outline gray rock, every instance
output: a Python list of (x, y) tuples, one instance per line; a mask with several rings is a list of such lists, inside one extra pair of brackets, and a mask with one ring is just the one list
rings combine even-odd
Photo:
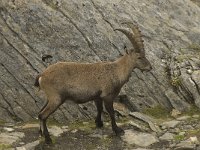
[(134, 127), (142, 131), (147, 131), (147, 128), (132, 121), (130, 121), (129, 124)]
[(184, 121), (190, 119), (192, 117), (190, 116), (182, 116), (175, 119), (179, 121)]
[(167, 132), (160, 137), (158, 138), (161, 140), (167, 140), (165, 141), (173, 140), (175, 135), (171, 133)]
[(178, 144), (176, 146), (174, 149), (177, 150), (194, 150), (196, 146), (195, 144), (191, 143), (191, 141), (189, 140), (185, 140), (187, 141), (182, 141)]
[(37, 145), (39, 145), (40, 141), (39, 140), (35, 140), (37, 141), (32, 142), (22, 146), (23, 147), (16, 147), (16, 150), (34, 150)]
[(181, 112), (186, 110), (190, 110), (188, 109), (190, 108), (188, 104), (184, 101), (175, 93), (174, 93), (172, 89), (168, 89), (170, 90), (165, 91), (166, 98), (167, 96), (169, 100), (173, 107), (174, 108), (177, 110), (179, 110)]
[(170, 121), (164, 122), (160, 125), (167, 127), (168, 128), (174, 128), (181, 122), (179, 121), (174, 120)]
[(134, 149), (130, 149), (133, 150), (154, 150), (152, 149), (141, 148), (138, 148)]
[(134, 144), (141, 147), (145, 147), (150, 146), (150, 145), (158, 142), (158, 139), (154, 136), (152, 134), (146, 133), (136, 132), (132, 130), (125, 130), (125, 133), (122, 138), (123, 141), (127, 142), (127, 143), (132, 145), (133, 144)]
[(57, 137), (58, 136), (59, 136), (64, 132), (63, 129), (59, 128), (61, 127), (55, 126), (50, 126), (49, 129), (48, 129), (51, 134)]
[(187, 133), (183, 131), (178, 134), (182, 136), (183, 136)]
[(200, 116), (200, 115), (194, 115), (191, 117), (195, 118), (199, 118)]
[(3, 129), (6, 131), (11, 132), (15, 130), (12, 128), (4, 127)]
[(129, 115), (130, 115), (147, 123), (152, 131), (157, 132), (161, 132), (160, 128), (156, 125), (156, 121), (152, 118), (151, 117), (139, 112), (130, 112)]
[(25, 135), (23, 132), (6, 132), (8, 133), (2, 132), (4, 133), (0, 133), (0, 140), (1, 138), (0, 143), (2, 143), (8, 145), (10, 145), (16, 142), (21, 140)]

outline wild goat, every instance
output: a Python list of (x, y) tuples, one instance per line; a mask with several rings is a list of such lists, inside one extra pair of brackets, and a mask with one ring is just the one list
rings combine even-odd
[(63, 102), (67, 100), (71, 100), (77, 103), (83, 103), (94, 100), (98, 112), (95, 121), (97, 127), (102, 127), (103, 123), (101, 119), (101, 115), (103, 108), (103, 102), (108, 113), (111, 119), (112, 129), (117, 135), (124, 133), (123, 129), (119, 128), (116, 123), (114, 113), (113, 105), (113, 101), (118, 95), (122, 87), (128, 80), (134, 68), (137, 68), (143, 71), (150, 71), (152, 68), (150, 62), (146, 59), (145, 54), (143, 42), (139, 28), (135, 25), (129, 23), (129, 27), (131, 27), (133, 34), (127, 30), (123, 29), (115, 29), (120, 31), (126, 35), (131, 42), (134, 48), (126, 52), (126, 54), (115, 61), (111, 62), (87, 63), (65, 62), (59, 62), (55, 64), (49, 66), (44, 72), (37, 76), (35, 83), (35, 85), (45, 92), (47, 99), (47, 103), (41, 110), (38, 117), (40, 120), (40, 134), (45, 136), (45, 143), (51, 143), (51, 139), (46, 125), (46, 120)]

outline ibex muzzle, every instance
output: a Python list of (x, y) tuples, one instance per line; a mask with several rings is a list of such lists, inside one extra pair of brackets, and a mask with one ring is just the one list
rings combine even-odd
[(45, 70), (36, 78), (35, 85), (45, 92), (47, 99), (47, 103), (41, 110), (38, 117), (40, 120), (40, 132), (42, 136), (45, 136), (46, 143), (51, 143), (51, 139), (46, 125), (46, 121), (49, 116), (63, 103), (67, 100), (73, 101), (77, 103), (84, 103), (90, 101), (94, 101), (97, 108), (97, 115), (95, 121), (97, 127), (103, 127), (103, 122), (101, 116), (103, 109), (103, 102), (108, 113), (111, 119), (111, 123), (113, 131), (118, 135), (124, 133), (123, 129), (119, 128), (116, 123), (115, 118), (113, 105), (113, 101), (118, 95), (122, 87), (128, 80), (134, 68), (139, 68), (137, 69), (148, 71), (152, 68), (145, 56), (143, 41), (141, 37), (140, 31), (137, 26), (131, 24), (131, 26), (133, 33), (127, 31), (123, 29), (115, 29), (120, 31), (126, 35), (132, 43), (134, 48), (130, 50), (123, 56), (112, 62), (87, 63), (65, 62), (61, 62), (51, 65)]

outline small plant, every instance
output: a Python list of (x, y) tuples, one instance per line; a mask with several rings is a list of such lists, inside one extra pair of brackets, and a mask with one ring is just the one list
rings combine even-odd
[(179, 87), (181, 84), (181, 78), (178, 76), (172, 76), (171, 79), (171, 85), (175, 87)]
[(185, 136), (183, 135), (175, 135), (174, 138), (174, 140), (178, 141), (182, 141), (183, 140)]

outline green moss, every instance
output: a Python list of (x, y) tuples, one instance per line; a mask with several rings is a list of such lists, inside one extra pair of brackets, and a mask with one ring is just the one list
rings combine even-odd
[(143, 113), (149, 115), (150, 115), (158, 119), (169, 118), (170, 116), (169, 111), (164, 108), (163, 106), (159, 105), (156, 106), (152, 108), (147, 108), (143, 110)]
[(69, 125), (69, 129), (73, 130), (76, 129), (82, 130), (88, 132), (92, 131), (92, 128), (93, 130), (96, 126), (94, 122), (93, 121), (85, 122), (79, 121), (75, 121), (77, 122), (74, 122), (70, 124)]
[[(118, 122), (116, 123), (121, 123), (125, 124), (130, 122), (130, 118), (128, 117), (122, 117), (116, 121)], [(109, 119), (109, 121), (110, 121), (110, 120)]]
[(175, 135), (174, 138), (174, 140), (178, 141), (182, 141), (183, 140), (185, 136), (183, 135)]
[(2, 125), (3, 126), (6, 122), (2, 120), (0, 120), (0, 125)]
[(5, 150), (11, 148), (12, 148), (12, 146), (7, 144), (0, 144), (0, 150)]
[(54, 119), (53, 118), (49, 118), (47, 121), (47, 125), (52, 126), (54, 125), (60, 127), (64, 125), (65, 124), (60, 123)]

